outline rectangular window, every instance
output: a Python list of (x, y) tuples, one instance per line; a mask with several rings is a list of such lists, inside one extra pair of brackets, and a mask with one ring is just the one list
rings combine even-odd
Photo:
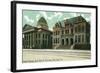
[(55, 40), (54, 38), (54, 42), (55, 44)]
[(62, 34), (64, 34), (64, 31), (62, 29)]
[(39, 39), (40, 38), (40, 34), (38, 34)]
[(57, 37), (56, 39), (56, 44), (57, 42)]
[(44, 39), (44, 35), (43, 33), (43, 37)]
[(77, 34), (77, 27), (75, 27), (75, 31)]
[(84, 24), (82, 27), (82, 31), (83, 33), (85, 29), (84, 28)]
[(59, 36), (59, 32), (58, 30), (58, 34)]
[(45, 35), (46, 40), (48, 35), (46, 34), (45, 34)]
[(56, 34), (57, 36), (57, 32), (56, 30)]
[(79, 44), (81, 41), (81, 36), (79, 34), (78, 39)]
[(37, 35), (36, 33), (36, 37), (37, 39)]
[(82, 35), (82, 42), (84, 42), (84, 35)]
[(67, 34), (67, 30), (65, 30), (65, 34)]
[(38, 44), (40, 44), (40, 40), (38, 40)]
[(58, 39), (58, 44), (59, 42), (59, 37)]
[(75, 43), (77, 43), (77, 34), (75, 37)]
[(73, 34), (73, 29), (71, 29), (71, 34)]

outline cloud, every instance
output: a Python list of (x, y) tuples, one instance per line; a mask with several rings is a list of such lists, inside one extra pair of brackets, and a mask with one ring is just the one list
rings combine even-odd
[(48, 14), (46, 12), (42, 11), (40, 12), (42, 16), (46, 19), (51, 20), (56, 16), (54, 15), (48, 16)]
[(26, 21), (27, 22), (34, 23), (34, 20), (29, 18), (26, 14), (24, 17)]
[(47, 20), (48, 17), (46, 13), (47, 12), (42, 11), (40, 12), (42, 16), (43, 15)]
[(38, 20), (41, 15), (39, 14), (36, 15), (36, 19), (38, 22)]
[(55, 16), (58, 22), (59, 20), (63, 15), (63, 13), (59, 12), (54, 12), (54, 18)]
[(46, 12), (42, 11), (41, 12), (40, 11), (41, 15), (45, 17), (45, 19), (49, 19), (50, 20), (54, 18), (55, 17), (57, 17), (57, 19), (61, 19), (60, 18), (63, 14), (60, 12), (55, 12), (54, 15), (48, 16)]
[(68, 19), (66, 18), (65, 16), (64, 20)]
[(74, 13), (68, 13), (67, 16), (68, 14), (68, 18), (70, 18), (78, 16), (80, 14)]
[(53, 31), (53, 28), (49, 28), (49, 30)]
[(63, 14), (60, 12), (55, 12), (54, 15), (55, 17), (59, 17), (60, 18)]
[(51, 15), (53, 16), (48, 17), (49, 21), (50, 20), (55, 16)]
[(82, 14), (80, 15), (88, 21), (90, 21), (90, 16), (87, 17), (85, 14)]

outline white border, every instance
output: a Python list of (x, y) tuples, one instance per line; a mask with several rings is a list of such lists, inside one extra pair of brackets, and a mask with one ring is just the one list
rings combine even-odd
[[(21, 4), (17, 4), (17, 13), (16, 11), (17, 15), (17, 19), (16, 17), (17, 21), (16, 19), (17, 23), (17, 28), (16, 26), (17, 30), (17, 41), (16, 39), (17, 43), (17, 48), (16, 46), (17, 51), (15, 52), (17, 52), (16, 56), (17, 58), (17, 62), (16, 60), (17, 64), (17, 70), (24, 69), (32, 69), (43, 68), (58, 67), (64, 67), (65, 65), (65, 68), (67, 64), (68, 67), (73, 66), (78, 66), (91, 65), (95, 65), (96, 61), (95, 63), (96, 54), (96, 50), (95, 46), (96, 48), (95, 42), (96, 44), (95, 40), (96, 36), (95, 37), (96, 33), (95, 34), (96, 30), (95, 32), (96, 26), (95, 22), (96, 24), (95, 16), (96, 15), (95, 11), (96, 13), (95, 9), (91, 8), (87, 8), (75, 7), (67, 7), (61, 6), (63, 7), (57, 6), (51, 6), (39, 5), (35, 5)], [(59, 11), (74, 12), (84, 12), (91, 13), (91, 60), (79, 61), (63, 62), (50, 62), (46, 63), (48, 62), (36, 63), (23, 63), (22, 65), (22, 9), (35, 10), (40, 10), (55, 11)]]

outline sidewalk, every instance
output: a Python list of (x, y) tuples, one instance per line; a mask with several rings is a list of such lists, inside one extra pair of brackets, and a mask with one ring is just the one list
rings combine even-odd
[(68, 61), (83, 60), (90, 60), (91, 58), (91, 52), (90, 51), (80, 50), (57, 50), (43, 49), (44, 50), (38, 49), (23, 49), (23, 61), (24, 63), (29, 62), (39, 62), (54, 61)]

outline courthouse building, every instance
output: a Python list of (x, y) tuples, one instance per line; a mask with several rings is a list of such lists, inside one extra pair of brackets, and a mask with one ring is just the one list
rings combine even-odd
[(26, 24), (23, 28), (23, 46), (24, 50), (25, 48), (46, 49), (51, 49), (49, 48), (58, 49), (89, 49), (91, 48), (90, 41), (90, 23), (85, 20), (82, 16), (79, 16), (75, 17), (68, 19), (56, 22), (56, 23), (53, 28), (53, 31), (50, 31), (48, 26), (47, 22), (44, 17), (42, 17), (38, 20), (37, 25), (36, 27)]
[(57, 22), (53, 28), (53, 32), (52, 39), (53, 48), (58, 49), (56, 48), (60, 49), (58, 48), (67, 49), (67, 48), (70, 49), (68, 48), (74, 49), (72, 48), (76, 49), (74, 48), (80, 49), (78, 48), (83, 49), (90, 49), (90, 23), (85, 20), (82, 16), (78, 16), (76, 17), (75, 17), (61, 21)]
[(24, 49), (27, 48), (40, 49), (43, 48), (41, 49), (52, 48), (52, 39), (51, 35), (52, 37), (52, 32), (48, 29), (48, 25), (46, 21), (42, 16), (37, 23), (37, 26), (36, 27), (26, 24), (23, 28), (23, 47)]

